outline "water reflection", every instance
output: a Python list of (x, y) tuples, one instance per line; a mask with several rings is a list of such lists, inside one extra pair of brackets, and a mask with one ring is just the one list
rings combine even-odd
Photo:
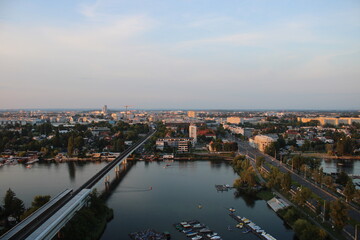
[[(284, 227), (283, 222), (267, 205), (265, 201), (250, 197), (243, 196), (239, 194), (234, 195), (234, 190), (223, 192), (217, 192), (214, 186), (218, 184), (231, 183), (238, 177), (227, 163), (212, 163), (208, 161), (177, 161), (171, 163), (172, 167), (164, 168), (165, 163), (149, 163), (147, 167), (145, 162), (137, 162), (124, 178), (107, 201), (108, 206), (114, 209), (114, 219), (109, 222), (101, 239), (105, 240), (110, 239), (127, 239), (129, 233), (146, 229), (153, 228), (159, 231), (167, 231), (171, 233), (173, 239), (184, 239), (184, 235), (175, 230), (172, 224), (185, 220), (196, 219), (206, 224), (221, 235), (225, 239), (234, 239), (255, 240), (256, 236), (249, 234), (245, 235), (238, 231), (228, 231), (228, 226), (234, 226), (235, 222), (228, 214), (229, 207), (234, 207), (238, 215), (248, 217), (278, 239), (291, 239), (294, 235), (292, 231)], [(147, 189), (152, 185), (152, 190)], [(198, 208), (200, 203), (203, 208)]]
[(244, 194), (244, 193), (237, 191), (234, 192), (234, 197), (235, 199), (242, 198), (244, 201), (246, 205), (247, 206), (251, 208), (254, 208), (255, 204), (255, 201), (259, 199), (256, 198), (256, 196), (252, 196), (247, 194)]
[(67, 162), (68, 167), (69, 177), (71, 182), (74, 182), (75, 178), (76, 170), (75, 163), (73, 162)]
[(323, 159), (321, 163), (321, 167), (322, 167), (324, 172), (327, 173), (335, 173), (343, 171), (349, 174), (360, 175), (360, 162), (359, 160), (339, 159)]

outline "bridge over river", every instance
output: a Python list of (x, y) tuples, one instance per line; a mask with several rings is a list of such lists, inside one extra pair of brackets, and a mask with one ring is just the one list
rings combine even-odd
[(134, 144), (123, 152), (114, 160), (107, 165), (75, 191), (68, 189), (59, 194), (46, 204), (0, 237), (1, 240), (20, 240), (24, 239), (29, 240), (33, 240), (52, 239), (59, 231), (75, 214), (79, 210), (87, 203), (88, 196), (97, 185), (102, 182), (108, 183), (110, 179), (108, 175), (112, 170), (119, 171), (120, 164), (122, 164), (124, 160), (148, 140), (156, 131), (155, 130), (148, 133), (145, 137)]

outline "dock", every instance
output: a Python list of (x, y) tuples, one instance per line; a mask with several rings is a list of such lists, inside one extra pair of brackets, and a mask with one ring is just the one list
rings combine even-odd
[(280, 198), (276, 197), (272, 198), (271, 200), (267, 201), (267, 204), (276, 212), (281, 209), (285, 208), (289, 206), (290, 205), (285, 202), (285, 201)]
[(131, 239), (136, 240), (169, 240), (170, 238), (170, 234), (166, 233), (160, 233), (152, 229), (147, 229), (147, 230), (131, 233), (129, 235)]
[(190, 221), (184, 221), (179, 223), (175, 223), (174, 226), (177, 230), (185, 234), (185, 236), (192, 240), (222, 240), (222, 239), (218, 234), (214, 232), (205, 225), (196, 220), (192, 220)]
[(235, 214), (231, 213), (228, 214), (239, 223), (242, 223), (244, 227), (247, 231), (245, 232), (251, 232), (255, 235), (261, 239), (266, 240), (276, 240), (276, 238), (275, 238), (268, 233), (267, 233), (254, 223), (248, 219), (244, 217), (236, 216)]
[(215, 185), (216, 190), (219, 191), (229, 191), (227, 190), (234, 188), (229, 186), (230, 185), (224, 185), (226, 184), (222, 185)]

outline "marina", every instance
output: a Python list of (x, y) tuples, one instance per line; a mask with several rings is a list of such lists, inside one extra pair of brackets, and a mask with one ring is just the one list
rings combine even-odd
[(197, 220), (194, 220), (190, 221), (183, 221), (179, 223), (174, 224), (174, 226), (178, 231), (183, 233), (189, 238), (192, 240), (198, 240), (202, 239), (207, 240), (222, 240), (222, 238), (218, 235), (219, 234), (214, 232), (208, 227), (204, 224), (201, 223)]
[(233, 213), (232, 212), (228, 214), (239, 223), (237, 226), (242, 226), (246, 229), (242, 232), (244, 233), (248, 233), (251, 232), (255, 235), (261, 239), (266, 240), (276, 240), (276, 238), (275, 238), (268, 233), (267, 233), (258, 226), (255, 223), (248, 219), (244, 217), (237, 216)]

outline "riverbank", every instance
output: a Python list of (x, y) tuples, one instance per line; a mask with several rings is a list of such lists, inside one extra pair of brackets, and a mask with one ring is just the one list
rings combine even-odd
[(360, 156), (335, 156), (324, 153), (308, 153), (304, 152), (306, 153), (301, 153), (301, 155), (307, 157), (311, 157), (327, 159), (334, 159), (351, 160), (360, 160)]

